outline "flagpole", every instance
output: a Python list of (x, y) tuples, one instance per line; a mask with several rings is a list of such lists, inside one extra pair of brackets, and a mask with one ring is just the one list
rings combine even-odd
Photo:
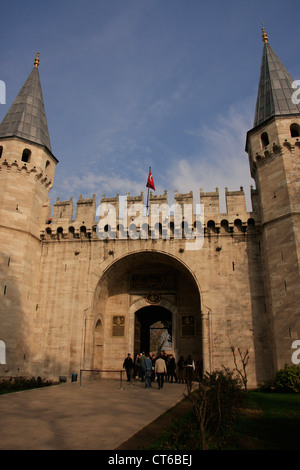
[[(148, 217), (149, 200), (149, 195), (150, 187), (148, 186), (147, 201), (147, 213), (146, 213)], [(149, 172), (148, 179), (149, 179), (151, 171), (151, 167), (149, 167)]]

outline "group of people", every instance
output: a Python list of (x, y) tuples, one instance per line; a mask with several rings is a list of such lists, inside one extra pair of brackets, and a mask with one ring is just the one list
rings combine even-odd
[(126, 371), (127, 377), (127, 381), (131, 381), (133, 379), (137, 379), (145, 383), (145, 388), (150, 388), (157, 377), (158, 389), (162, 389), (165, 381), (172, 383), (174, 382), (190, 384), (194, 379), (200, 375), (200, 365), (199, 360), (196, 365), (190, 354), (185, 360), (183, 356), (181, 356), (177, 363), (173, 354), (167, 354), (163, 351), (159, 354), (145, 354), (144, 352), (137, 354), (133, 360), (129, 352), (123, 363), (123, 367)]

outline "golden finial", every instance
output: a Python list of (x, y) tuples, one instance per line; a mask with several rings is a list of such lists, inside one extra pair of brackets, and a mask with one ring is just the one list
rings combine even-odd
[(265, 29), (262, 21), (262, 39), (265, 44), (269, 43), (268, 42), (268, 37), (265, 31)]
[(39, 66), (39, 53), (37, 53), (34, 63), (34, 66), (37, 67)]

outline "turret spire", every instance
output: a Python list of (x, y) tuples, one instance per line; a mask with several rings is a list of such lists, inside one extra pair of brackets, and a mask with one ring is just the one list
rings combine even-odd
[(0, 138), (14, 137), (18, 137), (46, 147), (51, 153), (51, 147), (46, 116), (45, 111), (42, 91), (38, 69), (39, 61), (39, 54), (37, 52), (33, 68), (25, 83), (9, 109), (0, 126)]
[(263, 23), (262, 24), (262, 39), (265, 44), (269, 43), (268, 42), (268, 37), (265, 31), (265, 29)]
[(293, 82), (292, 78), (276, 54), (271, 47), (268, 41), (268, 37), (263, 26), (262, 27), (263, 53), (262, 57), (260, 78), (259, 82), (256, 109), (254, 123), (254, 127), (264, 122), (270, 118), (276, 116), (298, 114), (300, 113), (300, 104), (293, 104), (292, 97), (294, 90), (292, 86)]
[(34, 62), (34, 66), (37, 67), (39, 66), (39, 52), (37, 52), (36, 57)]

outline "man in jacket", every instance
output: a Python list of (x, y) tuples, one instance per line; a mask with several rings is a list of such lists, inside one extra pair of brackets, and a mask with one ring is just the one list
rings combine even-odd
[(163, 388), (164, 381), (164, 377), (167, 372), (166, 364), (165, 361), (161, 355), (155, 362), (155, 372), (157, 376), (158, 388), (159, 389)]
[(125, 357), (125, 359), (123, 365), (123, 367), (126, 371), (127, 377), (127, 381), (130, 381), (132, 376), (133, 366), (133, 361), (129, 352), (126, 359)]
[(151, 386), (152, 365), (152, 361), (150, 357), (150, 354), (148, 353), (143, 361), (142, 366), (144, 374), (145, 382), (145, 388), (150, 388)]

